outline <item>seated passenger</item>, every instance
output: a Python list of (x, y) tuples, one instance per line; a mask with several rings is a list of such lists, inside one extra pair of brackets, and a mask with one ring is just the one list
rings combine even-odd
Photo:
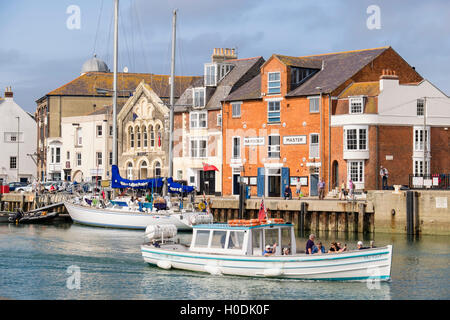
[(362, 241), (358, 241), (357, 245), (357, 249), (360, 250), (364, 249), (368, 249), (368, 247), (363, 247), (363, 243)]
[(339, 250), (339, 252), (342, 252), (347, 251), (347, 244), (344, 244), (344, 247)]
[(313, 248), (312, 253), (313, 254), (321, 254), (325, 253), (325, 249), (322, 244), (322, 242), (319, 242), (316, 247), (315, 245)]
[(286, 247), (287, 248), (283, 248), (283, 253), (281, 254), (286, 255), (290, 255), (290, 249)]
[(263, 254), (265, 256), (270, 256), (275, 254), (276, 250), (276, 246), (277, 244), (275, 243), (272, 248), (270, 245), (266, 245), (266, 248)]
[(160, 248), (160, 246), (158, 242), (154, 239), (152, 241), (152, 245), (156, 248)]
[(332, 242), (329, 250), (328, 253), (338, 253), (339, 250), (337, 248), (337, 244), (336, 242)]

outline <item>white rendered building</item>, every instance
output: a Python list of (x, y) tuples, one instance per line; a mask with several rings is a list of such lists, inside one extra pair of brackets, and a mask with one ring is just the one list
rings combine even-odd
[(7, 88), (4, 99), (0, 99), (0, 133), (0, 181), (6, 183), (18, 181), (31, 182), (35, 181), (36, 171), (36, 164), (34, 155), (36, 151), (37, 135), (36, 123), (33, 117), (14, 102), (12, 88)]
[(112, 152), (112, 119), (110, 113), (107, 108), (103, 108), (86, 116), (63, 117), (61, 123), (62, 137), (49, 140), (48, 163), (48, 173), (50, 180), (58, 180), (59, 176), (61, 180), (81, 182), (99, 182), (102, 180), (110, 180), (111, 176)]

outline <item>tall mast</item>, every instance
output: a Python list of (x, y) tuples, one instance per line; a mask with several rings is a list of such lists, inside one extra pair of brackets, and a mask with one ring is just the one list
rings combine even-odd
[(176, 27), (177, 11), (176, 8), (173, 12), (173, 23), (172, 46), (171, 70), (170, 85), (171, 83), (170, 92), (170, 127), (169, 150), (169, 166), (168, 177), (173, 177), (173, 141), (174, 119), (174, 101), (175, 79), (175, 63), (176, 41)]
[(115, 0), (114, 17), (115, 22), (114, 25), (114, 60), (113, 73), (114, 71), (113, 78), (113, 144), (112, 148), (113, 158), (113, 165), (118, 165), (117, 134), (117, 79), (118, 57), (118, 32), (119, 4), (119, 0)]

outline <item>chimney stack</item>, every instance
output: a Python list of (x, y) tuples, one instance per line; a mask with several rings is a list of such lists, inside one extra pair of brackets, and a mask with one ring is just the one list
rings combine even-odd
[(382, 74), (379, 79), (379, 84), (381, 92), (382, 91), (388, 88), (393, 88), (399, 85), (399, 78), (395, 71), (390, 69), (382, 69)]
[(12, 93), (11, 87), (6, 87), (5, 94), (5, 98), (13, 98), (13, 91)]
[(235, 49), (233, 48), (214, 48), (213, 51), (213, 53), (211, 57), (212, 62), (222, 62), (226, 60), (230, 60), (237, 59), (237, 55)]

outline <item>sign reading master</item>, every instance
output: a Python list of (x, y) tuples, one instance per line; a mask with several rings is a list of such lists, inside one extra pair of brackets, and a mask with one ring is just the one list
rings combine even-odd
[(306, 144), (307, 142), (307, 140), (306, 135), (300, 135), (296, 136), (284, 136), (283, 139), (283, 144), (288, 145), (302, 144)]

